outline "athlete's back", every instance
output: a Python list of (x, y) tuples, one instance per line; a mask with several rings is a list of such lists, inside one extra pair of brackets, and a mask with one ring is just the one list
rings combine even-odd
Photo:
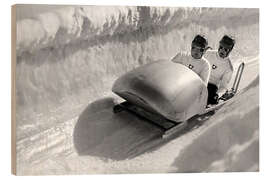
[(194, 59), (190, 54), (184, 53), (178, 53), (172, 60), (173, 62), (182, 64), (184, 65), (193, 71), (198, 74), (205, 84), (207, 84), (209, 79), (210, 71), (210, 65), (208, 61), (204, 58), (198, 59)]

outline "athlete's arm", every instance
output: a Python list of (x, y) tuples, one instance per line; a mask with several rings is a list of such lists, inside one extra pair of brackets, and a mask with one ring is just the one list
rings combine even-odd
[(207, 85), (210, 77), (210, 72), (211, 70), (210, 65), (208, 61), (204, 61), (206, 62), (204, 65), (204, 67), (199, 75), (204, 83)]
[(228, 89), (228, 85), (232, 77), (233, 71), (231, 68), (227, 70), (226, 70), (221, 79), (219, 90), (219, 92), (223, 91)]

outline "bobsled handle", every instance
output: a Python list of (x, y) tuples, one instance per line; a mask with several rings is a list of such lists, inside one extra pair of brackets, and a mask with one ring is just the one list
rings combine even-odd
[(237, 72), (235, 79), (233, 84), (232, 89), (231, 89), (234, 94), (238, 91), (238, 89), (240, 82), (243, 72), (245, 64), (243, 61), (239, 66)]

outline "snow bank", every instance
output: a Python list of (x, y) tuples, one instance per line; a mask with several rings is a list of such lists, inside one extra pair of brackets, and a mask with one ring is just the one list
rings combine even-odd
[[(53, 45), (52, 41), (58, 45), (63, 45), (74, 39), (79, 38), (83, 39), (95, 35), (114, 34), (123, 24), (135, 27), (140, 22), (139, 18), (142, 18), (140, 13), (140, 9), (136, 7), (112, 6), (67, 6), (63, 7), (61, 6), (57, 9), (53, 6), (52, 12), (47, 12), (33, 16), (32, 18), (22, 19), (18, 16), (19, 21), (17, 23), (17, 49), (19, 52), (24, 51), (31, 51)], [(156, 14), (156, 16), (162, 16), (167, 8), (159, 8), (151, 9), (149, 8), (146, 13), (151, 13), (149, 14), (143, 14), (144, 15)], [(61, 36), (61, 31), (65, 32), (64, 37), (60, 39), (58, 36)], [(174, 12), (177, 8), (171, 8), (170, 11)], [(41, 5), (32, 5), (32, 9)], [(23, 5), (18, 5), (17, 9), (21, 6), (26, 7)], [(87, 34), (83, 33), (88, 30)], [(168, 20), (169, 16), (165, 19)], [(123, 30), (127, 32), (127, 29)]]
[[(225, 28), (253, 23), (258, 20), (258, 9), (229, 9), (197, 8), (192, 8), (140, 7), (112, 6), (48, 6), (48, 11), (40, 14), (37, 13), (25, 19), (22, 18), (22, 13), (17, 14), (17, 50), (19, 54), (23, 51), (31, 51), (50, 46), (58, 46), (63, 45), (75, 40), (87, 39), (94, 36), (114, 35), (120, 33), (125, 33), (132, 32), (135, 30), (146, 30), (147, 26), (155, 29), (162, 28), (169, 30), (186, 25), (190, 24), (192, 21), (198, 24), (206, 26), (221, 26), (222, 23)], [(42, 7), (42, 5), (31, 5), (28, 9), (38, 9)], [(20, 12), (20, 8), (26, 8), (27, 5), (17, 5), (17, 11)], [(220, 17), (218, 22), (216, 17)], [(230, 32), (234, 35), (233, 31)]]

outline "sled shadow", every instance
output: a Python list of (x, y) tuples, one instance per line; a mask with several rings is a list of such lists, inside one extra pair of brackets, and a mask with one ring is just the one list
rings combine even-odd
[(103, 99), (98, 100), (89, 104), (80, 115), (74, 130), (73, 135), (74, 145), (77, 152), (81, 156), (85, 155), (94, 156), (107, 159), (107, 158), (115, 160), (123, 160), (128, 158), (132, 158), (146, 151), (159, 141), (162, 131), (156, 127), (152, 126), (151, 124), (140, 119), (132, 114), (125, 112), (125, 111), (115, 114), (112, 111), (114, 104), (113, 98), (108, 97)]

